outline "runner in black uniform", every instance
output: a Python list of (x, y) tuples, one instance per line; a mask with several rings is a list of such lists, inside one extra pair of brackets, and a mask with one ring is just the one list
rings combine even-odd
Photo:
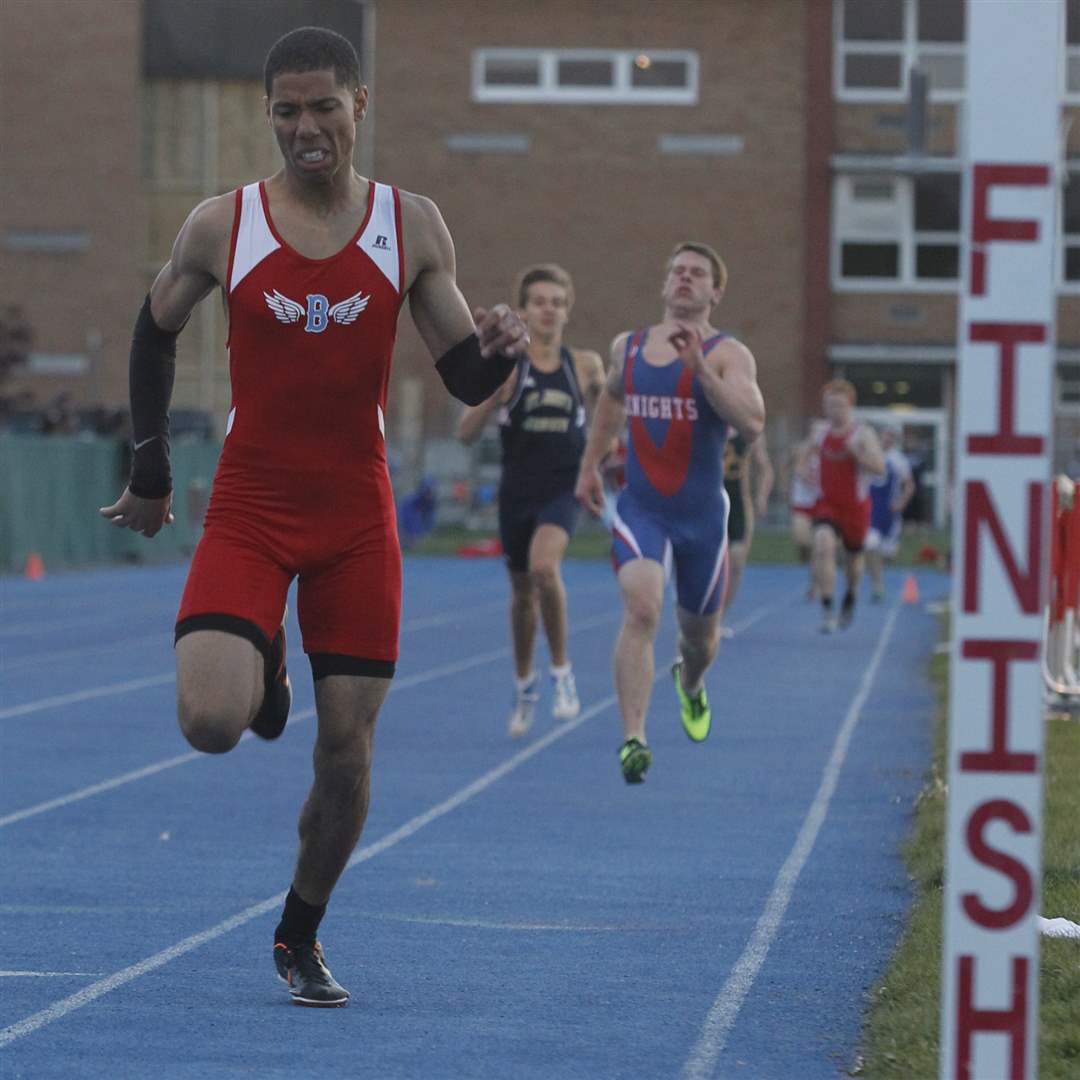
[(531, 338), (527, 360), (523, 359), (502, 389), (484, 404), (466, 409), (459, 426), (459, 436), (466, 442), (474, 441), (497, 408), (503, 457), (503, 469), (499, 495), (500, 536), (512, 586), (511, 619), (515, 659), (515, 688), (509, 724), (510, 736), (521, 737), (530, 729), (540, 686), (532, 665), (537, 622), (542, 621), (548, 642), (555, 689), (552, 713), (557, 719), (573, 719), (580, 707), (566, 648), (567, 627), (565, 591), (561, 575), (561, 561), (577, 523), (578, 509), (573, 490), (585, 441), (586, 419), (600, 393), (604, 377), (602, 360), (596, 352), (572, 349), (562, 345), (562, 333), (574, 298), (571, 277), (559, 267), (547, 264), (528, 268), (522, 276), (517, 299)]
[(740, 585), (747, 561), (752, 540), (755, 517), (764, 515), (774, 481), (774, 470), (765, 446), (764, 435), (749, 443), (737, 432), (729, 439), (725, 448), (724, 471), (724, 485), (730, 501), (730, 511), (728, 519), (729, 569), (727, 588), (721, 604), (720, 636), (730, 638), (735, 631), (727, 624), (727, 615)]

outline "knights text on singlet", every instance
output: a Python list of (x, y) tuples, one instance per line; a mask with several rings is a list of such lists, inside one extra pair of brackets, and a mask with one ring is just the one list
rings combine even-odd
[[(630, 433), (626, 472), (628, 488), (642, 506), (668, 514), (692, 516), (718, 506), (723, 498), (723, 458), (729, 427), (714, 411), (693, 372), (677, 359), (661, 367), (649, 363), (644, 356), (645, 330), (632, 335), (627, 343), (624, 366), (624, 400)], [(704, 346), (706, 354), (726, 336), (721, 334), (709, 339)]]

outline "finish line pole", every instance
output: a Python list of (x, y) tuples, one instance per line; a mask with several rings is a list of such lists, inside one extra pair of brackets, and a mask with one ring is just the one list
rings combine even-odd
[(1043, 748), (1043, 694), (1039, 660), (1047, 575), (1056, 294), (1054, 271), (1064, 17), (1062, 0), (968, 0), (968, 81), (964, 178), (964, 266), (959, 318), (952, 654), (949, 711), (947, 838), (940, 1077), (944, 1080), (1036, 1080)]

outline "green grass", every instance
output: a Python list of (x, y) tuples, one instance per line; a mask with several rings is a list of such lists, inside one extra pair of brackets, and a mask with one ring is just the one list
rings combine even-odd
[[(945, 802), (944, 771), (947, 706), (948, 657), (936, 654), (930, 668), (937, 695), (934, 761), (918, 802), (914, 830), (903, 852), (918, 898), (901, 943), (887, 975), (875, 989), (864, 1030), (862, 1061), (853, 1074), (875, 1080), (910, 1080), (937, 1076), (939, 1043)], [(1080, 723), (1053, 719), (1047, 723), (1045, 780), (1043, 914), (1080, 921)], [(1080, 942), (1042, 938), (1039, 1073), (1042, 1080), (1066, 1080), (1080, 1076)]]

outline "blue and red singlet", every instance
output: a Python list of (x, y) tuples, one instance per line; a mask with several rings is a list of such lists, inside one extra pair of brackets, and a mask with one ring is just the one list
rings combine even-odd
[[(694, 373), (677, 358), (664, 365), (650, 364), (643, 353), (648, 330), (630, 335), (624, 355), (624, 398), (629, 430), (625, 487), (612, 513), (613, 557), (617, 569), (633, 558), (648, 558), (660, 562), (668, 571), (674, 566), (679, 606), (694, 614), (711, 614), (720, 604), (726, 576), (728, 498), (723, 487), (723, 460), (729, 425), (715, 413)], [(727, 335), (718, 334), (703, 343), (706, 354)]]
[(403, 256), (399, 194), (394, 188), (371, 181), (366, 213), (348, 244), (331, 258), (311, 259), (291, 248), (274, 227), (264, 182), (238, 189), (225, 288), (228, 310), (232, 407), (202, 537), (194, 557), (178, 617), (177, 634), (217, 625), (244, 634), (243, 624), (253, 626), (270, 642), (279, 626), (290, 581), (298, 575), (298, 611), (306, 653), (332, 658), (331, 667), (344, 673), (390, 675), (396, 658), (401, 589), (401, 565), (384, 439), (384, 411), (397, 321), (403, 297)]

